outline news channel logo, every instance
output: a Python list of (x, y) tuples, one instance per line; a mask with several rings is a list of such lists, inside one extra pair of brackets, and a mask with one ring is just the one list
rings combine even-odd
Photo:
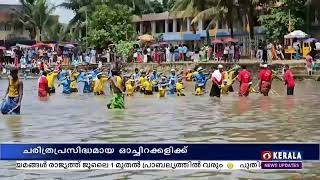
[(299, 151), (295, 151), (284, 150), (280, 151), (262, 151), (261, 154), (261, 160), (264, 161), (302, 161), (303, 159), (303, 152)]

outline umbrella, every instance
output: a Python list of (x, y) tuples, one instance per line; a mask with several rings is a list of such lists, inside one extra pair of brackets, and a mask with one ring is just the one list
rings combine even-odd
[(217, 44), (222, 44), (224, 42), (222, 40), (218, 39), (214, 39), (213, 38), (212, 43)]
[(304, 41), (305, 42), (309, 43), (315, 41), (315, 42), (319, 41), (315, 38), (309, 38)]
[(153, 36), (148, 34), (145, 34), (140, 36), (139, 35), (138, 39), (145, 42), (149, 42), (154, 41), (154, 37)]
[(238, 42), (238, 39), (234, 39), (230, 37), (226, 37), (228, 38), (223, 39), (223, 42), (227, 43), (232, 42)]
[(6, 48), (2, 46), (0, 46), (0, 50), (6, 50)]
[(159, 44), (153, 44), (149, 47), (159, 47)]
[(73, 48), (76, 47), (72, 44), (67, 44), (63, 47), (68, 48)]
[(166, 42), (161, 42), (158, 44), (163, 45), (168, 45), (168, 43)]
[(48, 45), (43, 43), (37, 43), (31, 46), (33, 48), (48, 47)]

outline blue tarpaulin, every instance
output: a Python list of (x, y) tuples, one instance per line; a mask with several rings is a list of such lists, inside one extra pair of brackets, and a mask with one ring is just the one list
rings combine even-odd
[(167, 33), (163, 34), (163, 41), (188, 41), (199, 40), (201, 39), (200, 34), (186, 33), (182, 33), (179, 32), (175, 33)]

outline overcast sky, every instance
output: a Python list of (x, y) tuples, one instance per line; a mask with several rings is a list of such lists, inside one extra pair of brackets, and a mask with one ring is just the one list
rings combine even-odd
[[(74, 13), (73, 15), (72, 11), (64, 9), (65, 8), (57, 8), (54, 14), (56, 14), (60, 16), (60, 17), (59, 21), (63, 23), (67, 23), (74, 17)], [(0, 0), (0, 4), (19, 4), (19, 0)], [(62, 3), (63, 2), (65, 1), (63, 0), (46, 0), (50, 3), (55, 4), (53, 5), (58, 5)]]

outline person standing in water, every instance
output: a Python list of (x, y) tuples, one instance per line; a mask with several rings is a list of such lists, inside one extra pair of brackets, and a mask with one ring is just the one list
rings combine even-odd
[(175, 93), (176, 89), (175, 85), (176, 87), (176, 84), (177, 78), (175, 69), (171, 69), (171, 75), (169, 77), (169, 89), (168, 94), (173, 95)]
[(97, 78), (95, 80), (93, 92), (94, 92), (94, 95), (105, 95), (104, 89), (104, 85), (109, 79), (108, 77), (104, 75), (101, 72), (97, 74)]
[(55, 93), (55, 85), (54, 87), (55, 83), (55, 80), (58, 76), (59, 75), (59, 71), (58, 70), (54, 70), (54, 71), (48, 73), (46, 77), (47, 77), (49, 90), (50, 95), (51, 93)]
[(259, 89), (260, 93), (264, 95), (264, 96), (268, 96), (269, 92), (271, 88), (272, 78), (272, 71), (269, 69), (267, 64), (263, 64), (265, 65), (262, 65), (262, 68), (259, 73), (259, 78), (260, 82), (259, 85)]
[(222, 65), (218, 65), (218, 70), (215, 70), (214, 73), (213, 73), (211, 78), (212, 82), (212, 87), (210, 92), (210, 96), (212, 97), (216, 97), (220, 98), (221, 94), (221, 87), (223, 79), (223, 74), (222, 76), (223, 71), (223, 67)]
[(156, 92), (160, 91), (159, 90), (158, 86), (159, 76), (157, 73), (157, 71), (155, 68), (150, 76), (149, 80), (151, 81), (153, 87), (153, 91)]
[(242, 66), (242, 70), (239, 74), (238, 77), (239, 83), (240, 81), (239, 96), (248, 96), (250, 91), (251, 82), (252, 78), (251, 77), (251, 73), (246, 69), (246, 65), (244, 65)]
[(294, 95), (294, 93), (295, 81), (292, 73), (290, 69), (289, 70), (289, 65), (285, 65), (284, 70), (285, 71), (284, 74), (284, 81), (285, 81), (284, 83), (287, 87), (287, 95), (290, 96)]
[(74, 69), (71, 73), (71, 80), (70, 89), (72, 93), (78, 92), (77, 83), (77, 78), (78, 78), (80, 74), (77, 70), (78, 69)]
[(50, 92), (49, 93), (48, 81), (46, 75), (47, 77), (47, 75), (46, 71), (43, 71), (43, 72), (39, 79), (38, 80), (38, 95), (41, 99), (43, 96), (43, 98), (47, 97)]
[(70, 77), (68, 72), (66, 72), (65, 75), (65, 77), (58, 86), (59, 87), (61, 85), (63, 85), (63, 92), (61, 93), (66, 94), (71, 94), (71, 91), (70, 86), (71, 82)]
[(92, 93), (93, 91), (93, 86), (94, 88), (93, 83), (93, 79), (91, 74), (85, 74), (85, 76), (83, 80), (80, 82), (84, 82), (83, 94), (84, 93)]
[(203, 74), (203, 69), (204, 68), (200, 67), (198, 68), (197, 69), (197, 73), (193, 75), (193, 79), (195, 80), (195, 90), (197, 95), (201, 95), (205, 91), (206, 87), (206, 82), (207, 80), (204, 73)]
[(18, 73), (18, 69), (15, 68), (10, 71), (10, 75), (9, 80), (8, 87), (4, 97), (4, 101), (2, 105), (1, 106), (1, 110), (2, 114), (11, 114), (13, 113), (19, 115), (20, 113), (21, 104), (23, 96), (23, 82), (19, 80)]
[(123, 85), (122, 81), (123, 81), (120, 75), (120, 74), (119, 70), (112, 70), (112, 77), (110, 80), (111, 85), (113, 92), (113, 96), (110, 103), (107, 105), (108, 109), (123, 109), (125, 108), (124, 103), (124, 94), (125, 94)]

